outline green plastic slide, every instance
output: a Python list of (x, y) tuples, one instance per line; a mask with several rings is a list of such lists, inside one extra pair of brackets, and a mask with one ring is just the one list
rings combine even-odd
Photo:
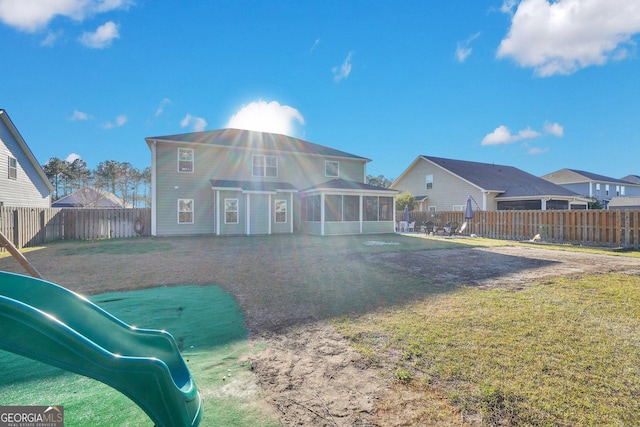
[(165, 331), (138, 329), (128, 325), (103, 310), (82, 296), (55, 284), (42, 280), (12, 273), (0, 272), (0, 348), (27, 357), (79, 374), (101, 381), (129, 397), (150, 417), (157, 427), (198, 426), (202, 418), (202, 399), (173, 337)]

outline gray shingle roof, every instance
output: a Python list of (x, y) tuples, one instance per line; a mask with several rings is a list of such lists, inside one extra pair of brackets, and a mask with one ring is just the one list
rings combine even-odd
[(249, 181), (211, 179), (210, 182), (212, 188), (215, 189), (219, 188), (222, 189), (241, 189), (242, 191), (265, 192), (274, 192), (279, 191), (296, 192), (297, 190), (292, 184), (283, 182), (271, 182)]
[(579, 170), (573, 169), (567, 169), (586, 178), (590, 180), (596, 181), (607, 182), (622, 184), (628, 184), (629, 182), (623, 180), (597, 174), (586, 171)]
[(287, 152), (338, 157), (362, 160), (368, 163), (369, 159), (288, 136), (279, 134), (237, 129), (222, 129), (218, 130), (197, 132), (153, 137), (144, 138), (149, 143), (154, 140), (169, 142), (203, 144), (246, 149), (255, 149)]
[(358, 182), (341, 179), (337, 178), (314, 186), (305, 190), (305, 191), (313, 189), (329, 189), (352, 190), (381, 191), (392, 192), (397, 192), (397, 190), (393, 190), (386, 188)]
[(430, 156), (421, 156), (484, 190), (502, 192), (497, 198), (518, 197), (550, 196), (576, 197), (577, 193), (511, 166), (475, 162), (442, 158)]

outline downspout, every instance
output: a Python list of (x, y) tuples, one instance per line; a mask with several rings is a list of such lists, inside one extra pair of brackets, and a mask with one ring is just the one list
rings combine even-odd
[(156, 142), (154, 139), (151, 146), (151, 175), (152, 173), (151, 182), (151, 236), (157, 236), (157, 230), (156, 226), (157, 220), (156, 216), (157, 212), (157, 197), (156, 199), (157, 191), (156, 189), (157, 185), (156, 180), (157, 174), (157, 170), (156, 163), (157, 159), (156, 146)]
[(292, 235), (294, 231), (294, 212), (293, 197), (293, 193), (290, 193), (290, 231)]
[(321, 223), (321, 229), (320, 234), (324, 236), (325, 234), (325, 196), (323, 192), (321, 195), (321, 219), (320, 217)]
[(246, 193), (246, 210), (245, 217), (246, 227), (245, 225), (246, 234), (249, 235), (251, 234), (250, 219), (250, 193)]
[(215, 195), (215, 205), (216, 203), (215, 212), (215, 231), (216, 235), (221, 235), (220, 226), (220, 216), (221, 218), (220, 211), (221, 206), (220, 199), (220, 190), (216, 190)]
[(273, 201), (272, 194), (269, 194), (268, 197), (269, 212), (268, 215), (268, 234), (271, 235), (272, 233), (272, 211), (274, 207), (275, 206), (272, 206)]

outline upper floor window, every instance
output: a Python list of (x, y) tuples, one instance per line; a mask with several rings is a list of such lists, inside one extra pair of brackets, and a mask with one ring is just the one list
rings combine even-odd
[(17, 179), (17, 161), (16, 159), (12, 157), (8, 157), (8, 178), (11, 179)]
[(600, 194), (600, 185), (601, 184), (597, 183), (595, 185), (596, 196), (599, 196)]
[(433, 188), (433, 175), (431, 174), (427, 175), (426, 176), (426, 181), (425, 179), (426, 189), (428, 190)]
[(620, 186), (618, 185), (616, 185), (616, 196), (620, 196)]
[(194, 150), (186, 148), (178, 148), (178, 172), (187, 172), (192, 173), (194, 170)]
[(608, 196), (609, 196), (609, 186), (607, 183), (605, 186), (605, 195)]
[(278, 161), (277, 156), (253, 155), (253, 163), (252, 172), (253, 176), (258, 177), (278, 177)]
[(325, 161), (325, 176), (330, 177), (339, 177), (339, 162), (335, 161)]
[(620, 195), (624, 196), (625, 194), (625, 186), (623, 186), (625, 185), (621, 186), (620, 191)]
[(190, 224), (194, 223), (194, 199), (178, 199), (178, 224)]

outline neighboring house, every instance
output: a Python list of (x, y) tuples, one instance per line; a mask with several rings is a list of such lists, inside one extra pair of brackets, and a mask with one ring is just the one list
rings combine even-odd
[(4, 109), (0, 109), (0, 206), (37, 207), (50, 207), (53, 188), (42, 168)]
[(640, 176), (631, 174), (621, 178), (624, 181), (626, 181), (631, 183), (640, 185)]
[(359, 156), (283, 135), (236, 129), (217, 130), (146, 138), (152, 157), (151, 191), (152, 195), (152, 235), (193, 235), (197, 234), (240, 235), (272, 234), (301, 232), (320, 235), (390, 233), (395, 229), (394, 206), (396, 191), (365, 184), (366, 165), (370, 160)]
[(86, 208), (109, 209), (131, 208), (133, 207), (130, 203), (126, 203), (120, 198), (110, 192), (90, 187), (84, 187), (66, 196), (59, 199), (52, 203), (52, 207), (57, 208)]
[(392, 184), (390, 188), (409, 193), (414, 196), (420, 211), (465, 211), (467, 197), (471, 196), (475, 202), (472, 204), (474, 209), (490, 211), (503, 210), (551, 210), (586, 209), (589, 201), (571, 191), (516, 168), (508, 166), (442, 158), (422, 155), (417, 157), (401, 175)]
[(608, 205), (608, 209), (625, 209), (640, 210), (640, 196), (618, 196), (612, 198)]
[(596, 199), (600, 201), (606, 210), (609, 203), (613, 197), (622, 196), (640, 196), (640, 185), (623, 179), (618, 179), (580, 170), (566, 168), (542, 176), (542, 178), (568, 189), (583, 196)]

